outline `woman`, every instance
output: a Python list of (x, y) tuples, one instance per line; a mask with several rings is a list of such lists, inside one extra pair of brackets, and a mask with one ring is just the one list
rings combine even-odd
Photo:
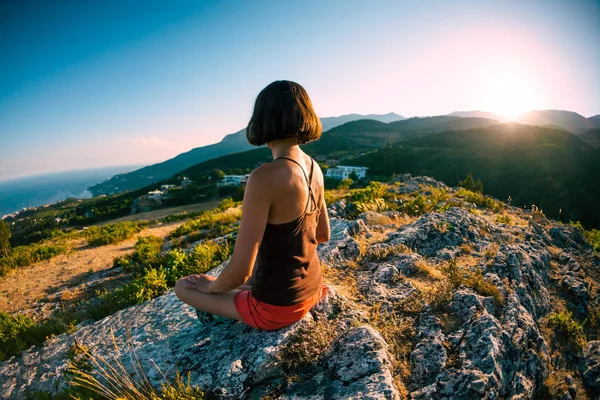
[(324, 198), (323, 175), (317, 163), (298, 146), (319, 139), (322, 131), (321, 124), (303, 87), (295, 82), (275, 81), (259, 92), (246, 132), (248, 141), (255, 146), (267, 145), (271, 150), (274, 161), (262, 165), (254, 170), (248, 178), (243, 200), (242, 217), (232, 257), (217, 279), (203, 274), (192, 275), (178, 280), (175, 289), (177, 296), (184, 302), (201, 311), (241, 321), (257, 329), (270, 330), (279, 329), (297, 322), (325, 295), (319, 257), (316, 250), (318, 243), (329, 241), (329, 222)]

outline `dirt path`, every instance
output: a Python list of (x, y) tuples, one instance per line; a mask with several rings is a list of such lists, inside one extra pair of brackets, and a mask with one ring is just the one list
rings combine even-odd
[(118, 244), (98, 247), (88, 247), (85, 240), (79, 240), (74, 243), (73, 250), (70, 254), (64, 254), (19, 270), (7, 276), (0, 280), (0, 310), (10, 313), (29, 309), (31, 314), (43, 314), (59, 303), (61, 299), (72, 299), (77, 296), (83, 286), (89, 285), (90, 282), (101, 283), (103, 287), (105, 282), (119, 278), (119, 271), (111, 270), (114, 258), (132, 252), (138, 236), (145, 236), (152, 235), (160, 237), (165, 237), (172, 231), (180, 226), (183, 222), (159, 225), (145, 229), (133, 238)]

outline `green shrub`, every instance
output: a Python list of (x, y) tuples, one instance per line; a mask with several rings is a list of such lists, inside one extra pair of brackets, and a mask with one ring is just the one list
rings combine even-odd
[(70, 249), (68, 243), (61, 241), (51, 242), (53, 241), (46, 241), (44, 242), (36, 243), (25, 246), (18, 246), (13, 248), (9, 253), (7, 257), (0, 258), (0, 276), (4, 275), (13, 269), (30, 265), (40, 261), (47, 260), (61, 254), (67, 253)]
[(548, 326), (554, 329), (559, 339), (565, 341), (578, 347), (582, 347), (584, 341), (583, 326), (572, 318), (572, 312), (562, 312), (549, 315), (548, 320)]
[(467, 268), (460, 267), (455, 259), (451, 259), (445, 266), (441, 268), (442, 272), (447, 276), (449, 281), (455, 289), (462, 285), (471, 288), (481, 295), (493, 297), (497, 306), (501, 307), (504, 306), (505, 300), (503, 295), (491, 280), (483, 276), (482, 270), (478, 268), (471, 270)]
[(163, 239), (155, 236), (140, 236), (134, 247), (134, 251), (131, 257), (131, 260), (136, 263), (143, 266), (153, 266), (160, 262), (160, 253)]
[(548, 319), (548, 323), (550, 327), (554, 328), (556, 332), (567, 337), (580, 337), (583, 333), (583, 328), (581, 324), (580, 324), (572, 318), (572, 312), (562, 312), (549, 315)]
[(96, 246), (119, 243), (132, 237), (143, 229), (147, 223), (125, 222), (110, 224), (99, 227), (100, 226), (91, 226), (86, 229), (83, 234), (87, 239), (89, 245)]
[(509, 214), (504, 214), (502, 215), (498, 215), (495, 220), (497, 223), (501, 223), (509, 225), (512, 223), (512, 219)]
[(350, 189), (354, 182), (354, 180), (347, 178), (340, 180), (339, 184), (337, 185), (337, 189), (346, 191)]
[(592, 229), (588, 230), (582, 226), (581, 222), (577, 221), (575, 222), (571, 221), (570, 224), (572, 226), (580, 229), (584, 237), (593, 248), (595, 252), (600, 252), (600, 230), (596, 229)]
[(359, 189), (352, 189), (347, 197), (349, 201), (356, 203), (364, 203), (373, 202), (379, 198), (383, 198), (386, 192), (386, 187), (383, 183), (375, 181), (371, 181), (367, 187)]
[(194, 232), (205, 231), (205, 233), (216, 230), (223, 229), (222, 227), (227, 227), (239, 221), (241, 217), (241, 210), (237, 209), (232, 209), (234, 210), (221, 211), (206, 213), (197, 218), (183, 224), (172, 232), (170, 236), (171, 238), (175, 238), (184, 236)]
[(167, 223), (185, 220), (198, 217), (207, 212), (205, 211), (200, 211), (196, 212), (185, 212), (177, 214), (172, 214), (167, 216), (162, 219), (162, 222)]
[(121, 257), (116, 257), (113, 261), (113, 268), (116, 268), (121, 267), (126, 270), (130, 269), (132, 265), (131, 262), (130, 258), (128, 256), (125, 256)]
[(236, 206), (235, 201), (230, 197), (222, 200), (217, 207), (217, 210), (222, 211), (224, 211), (230, 208), (232, 208)]
[(477, 206), (486, 208), (490, 209), (494, 211), (499, 211), (503, 207), (501, 203), (488, 196), (484, 196), (483, 194), (475, 192), (462, 188), (457, 191), (457, 195), (463, 198), (466, 202), (474, 204)]
[(51, 318), (40, 322), (36, 322), (24, 315), (20, 315), (12, 316), (0, 310), (0, 362), (12, 356), (18, 355), (23, 351), (34, 345), (38, 345), (44, 342), (47, 337), (54, 334), (60, 334), (72, 330), (73, 326), (72, 322), (57, 318)]

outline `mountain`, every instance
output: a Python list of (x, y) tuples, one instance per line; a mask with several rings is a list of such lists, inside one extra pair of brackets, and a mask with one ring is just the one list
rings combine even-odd
[(580, 138), (587, 143), (595, 147), (600, 147), (600, 128), (594, 128), (596, 129), (591, 129), (579, 135)]
[[(138, 189), (170, 177), (191, 166), (206, 160), (229, 154), (245, 151), (254, 148), (246, 141), (245, 128), (235, 133), (226, 135), (219, 143), (196, 148), (163, 162), (152, 165), (124, 174), (116, 175), (105, 181), (96, 185), (89, 187), (89, 191), (96, 196), (102, 194), (113, 194), (125, 191)], [(405, 118), (394, 113), (380, 115), (372, 114), (367, 115), (353, 114), (321, 119), (324, 132), (336, 126), (352, 121), (366, 118), (386, 122), (398, 121)]]
[(393, 174), (408, 173), (431, 176), (454, 186), (469, 173), (482, 180), (485, 192), (501, 199), (511, 198), (514, 205), (531, 207), (533, 203), (547, 214), (564, 221), (579, 220), (589, 226), (600, 226), (600, 160), (600, 150), (588, 145), (573, 134), (559, 130), (513, 123), (506, 123), (466, 130), (446, 132), (412, 139), (390, 148), (383, 148), (348, 161), (349, 164), (369, 167), (369, 176), (389, 176)]
[(517, 122), (530, 125), (545, 126), (559, 126), (575, 134), (580, 134), (588, 130), (596, 127), (600, 127), (600, 121), (594, 120), (593, 117), (589, 119), (575, 112), (559, 110), (542, 110), (540, 111), (533, 111), (526, 113), (518, 118)]
[[(338, 158), (369, 150), (379, 149), (387, 143), (398, 143), (418, 136), (432, 134), (451, 129), (464, 129), (497, 124), (497, 121), (478, 118), (442, 117), (412, 118), (388, 123), (372, 120), (356, 120), (336, 127), (324, 133), (320, 140), (308, 144), (302, 147), (314, 157)], [(263, 147), (257, 149), (229, 155), (205, 161), (183, 170), (179, 174), (187, 176), (194, 180), (200, 180), (214, 169), (221, 169), (228, 173), (239, 173), (242, 169), (253, 168), (258, 164), (269, 161), (272, 155), (268, 148)]]
[(494, 119), (500, 121), (504, 121), (506, 118), (500, 116), (491, 112), (479, 111), (476, 110), (472, 111), (457, 111), (446, 115), (451, 116), (465, 118), (471, 117), (478, 118), (483, 118)]
[[(598, 115), (588, 118), (574, 112), (561, 110), (539, 110), (527, 112), (523, 114), (513, 121), (518, 122), (523, 124), (562, 129), (575, 134), (580, 134), (592, 128), (600, 128), (600, 115)], [(506, 123), (509, 119), (489, 112), (479, 111), (460, 111), (449, 114), (449, 116), (468, 117), (475, 117), (495, 119)]]

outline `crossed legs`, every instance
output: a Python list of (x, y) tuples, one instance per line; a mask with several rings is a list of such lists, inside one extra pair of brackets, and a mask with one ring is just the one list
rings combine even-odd
[(181, 278), (176, 283), (175, 288), (175, 292), (178, 298), (185, 303), (199, 310), (229, 318), (239, 321), (243, 321), (236, 309), (234, 301), (234, 295), (240, 291), (237, 289), (222, 293), (218, 293), (212, 294), (204, 293), (194, 289), (185, 288), (186, 283), (185, 278)]

